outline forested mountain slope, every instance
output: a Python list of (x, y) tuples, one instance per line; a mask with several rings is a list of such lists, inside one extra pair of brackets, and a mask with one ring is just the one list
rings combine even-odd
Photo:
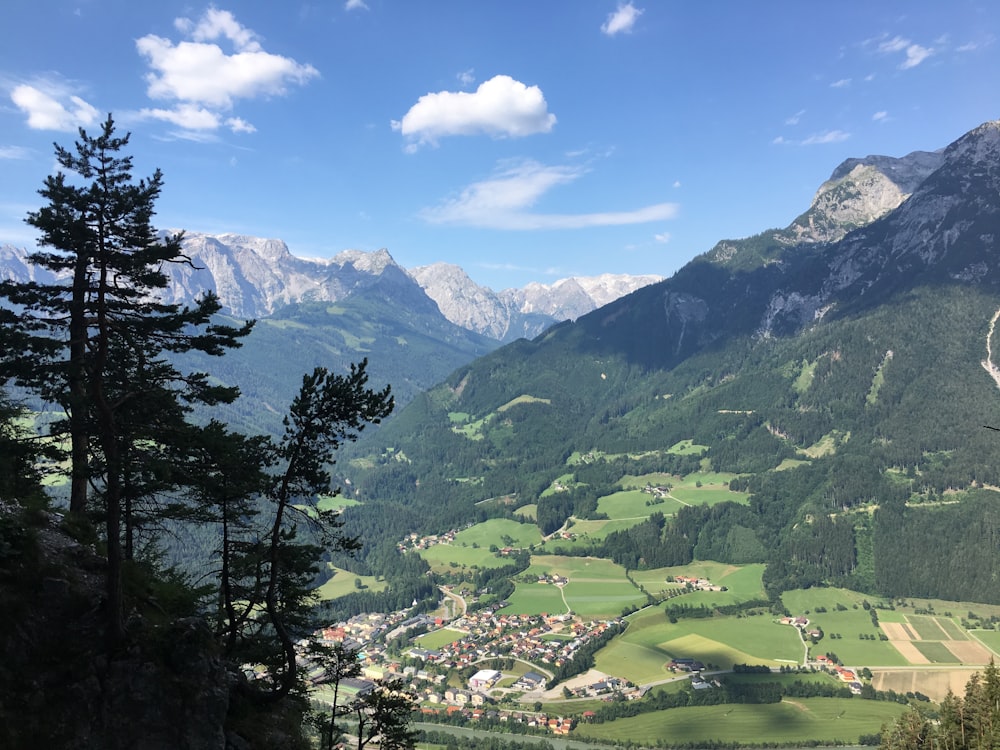
[[(655, 519), (608, 540), (602, 555), (632, 547), (631, 565), (679, 563), (698, 557), (731, 562), (768, 561), (766, 582), (772, 592), (829, 581), (880, 594), (999, 602), (1000, 539), (1000, 435), (984, 426), (1000, 426), (1000, 391), (985, 366), (994, 313), (1000, 308), (1000, 275), (995, 238), (1000, 235), (1000, 122), (980, 126), (938, 154), (920, 154), (895, 207), (833, 241), (836, 231), (802, 238), (803, 216), (790, 228), (721, 244), (672, 276), (529, 341), (518, 341), (457, 370), (446, 382), (419, 398), (362, 446), (349, 472), (353, 493), (367, 504), (346, 514), (365, 534), (393, 538), (417, 528), (436, 532), (460, 521), (536, 503), (539, 525), (595, 516), (597, 500), (625, 475), (690, 472), (695, 466), (733, 474), (732, 486), (749, 491), (749, 502), (685, 508), (674, 517)], [(701, 453), (667, 451), (683, 439), (705, 447)], [(830, 201), (812, 208), (830, 215)]]

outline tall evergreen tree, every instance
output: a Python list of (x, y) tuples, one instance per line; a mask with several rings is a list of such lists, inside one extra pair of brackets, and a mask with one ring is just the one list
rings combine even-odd
[(96, 137), (81, 130), (73, 151), (56, 145), (56, 158), (63, 171), (48, 177), (39, 193), (48, 203), (28, 216), (26, 222), (40, 231), (40, 245), (50, 249), (33, 254), (31, 262), (56, 274), (53, 282), (0, 283), (0, 294), (14, 306), (0, 333), (0, 374), (65, 412), (66, 420), (55, 423), (70, 442), (71, 474), (70, 511), (78, 514), (91, 509), (90, 488), (97, 488), (103, 501), (97, 509), (104, 521), (108, 563), (108, 634), (113, 644), (123, 637), (122, 564), (126, 556), (122, 532), (133, 529), (131, 500), (143, 444), (167, 443), (190, 403), (233, 400), (237, 391), (213, 387), (204, 373), (183, 373), (168, 361), (168, 355), (195, 349), (214, 355), (238, 344), (253, 324), (237, 328), (212, 324), (210, 317), (221, 309), (218, 300), (210, 293), (188, 308), (157, 299), (167, 285), (164, 264), (192, 262), (182, 253), (180, 234), (161, 239), (151, 223), (163, 180), (159, 169), (149, 179), (133, 179), (131, 156), (123, 154), (130, 136), (116, 137), (113, 119), (109, 116)]

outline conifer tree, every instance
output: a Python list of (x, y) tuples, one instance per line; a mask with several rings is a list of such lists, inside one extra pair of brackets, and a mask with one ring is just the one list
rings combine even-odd
[(238, 344), (252, 324), (237, 328), (212, 324), (211, 318), (221, 306), (211, 293), (187, 308), (158, 299), (167, 285), (164, 264), (192, 262), (181, 252), (181, 234), (161, 238), (153, 227), (154, 204), (163, 186), (159, 169), (149, 179), (133, 179), (131, 156), (123, 154), (130, 136), (116, 137), (113, 119), (109, 116), (96, 137), (82, 131), (72, 151), (56, 144), (56, 158), (62, 170), (46, 179), (40, 194), (48, 202), (25, 221), (40, 231), (39, 245), (49, 249), (32, 254), (30, 262), (55, 274), (52, 282), (3, 282), (0, 293), (13, 306), (0, 331), (0, 376), (30, 390), (66, 414), (66, 420), (55, 423), (70, 443), (71, 475), (70, 512), (79, 513), (94, 509), (89, 494), (94, 487), (103, 501), (96, 509), (104, 522), (108, 564), (107, 584), (108, 634), (113, 645), (123, 637), (122, 565), (126, 555), (121, 532), (132, 529), (132, 491), (142, 463), (140, 446), (168, 443), (191, 403), (232, 400), (237, 391), (212, 387), (204, 373), (183, 373), (167, 360), (169, 354), (195, 350), (217, 355)]

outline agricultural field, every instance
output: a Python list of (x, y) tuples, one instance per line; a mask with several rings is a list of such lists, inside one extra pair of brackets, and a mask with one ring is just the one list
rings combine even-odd
[(957, 664), (977, 666), (984, 666), (996, 655), (979, 641), (974, 639), (957, 625), (952, 618), (913, 614), (906, 615), (904, 622), (883, 623), (882, 628), (895, 648), (901, 652), (911, 664)]
[(491, 568), (500, 567), (509, 564), (508, 560), (495, 554), (485, 547), (462, 546), (453, 544), (437, 544), (422, 550), (418, 553), (430, 566), (435, 573), (446, 573), (453, 570), (477, 567), (484, 568)]
[(333, 576), (318, 588), (316, 592), (320, 599), (324, 601), (334, 599), (359, 590), (358, 581), (363, 589), (376, 592), (384, 590), (388, 584), (384, 581), (379, 581), (373, 576), (359, 576), (346, 570), (340, 569), (328, 564), (328, 569), (334, 571)]
[(525, 523), (521, 523), (508, 519), (491, 519), (461, 531), (456, 535), (453, 546), (477, 546), (489, 548), (492, 544), (499, 547), (510, 546), (517, 548), (525, 548), (541, 542), (541, 535), (536, 525)]
[(665, 669), (671, 659), (685, 657), (694, 658), (727, 670), (735, 663), (765, 664), (775, 666), (802, 662), (802, 644), (793, 628), (779, 625), (768, 615), (745, 617), (719, 617), (680, 620), (676, 623), (670, 623), (662, 607), (650, 607), (628, 616), (628, 629), (596, 655), (596, 669), (643, 684), (677, 676)]
[(946, 670), (938, 669), (919, 670), (915, 669), (883, 670), (873, 670), (872, 685), (876, 690), (892, 690), (898, 693), (919, 692), (938, 702), (944, 699), (949, 691), (956, 695), (964, 695), (965, 687), (972, 675), (980, 670), (967, 668)]
[(646, 519), (654, 512), (659, 512), (665, 515), (674, 515), (682, 507), (682, 503), (669, 497), (663, 498), (663, 502), (652, 505), (653, 495), (639, 490), (632, 489), (618, 492), (599, 498), (597, 510), (613, 520), (626, 519), (638, 522)]
[(702, 561), (683, 566), (665, 568), (666, 575), (674, 576), (678, 575), (709, 579), (712, 584), (726, 587), (727, 591), (693, 591), (680, 597), (671, 600), (669, 604), (697, 606), (724, 606), (752, 600), (766, 598), (762, 581), (764, 564), (756, 564), (739, 566), (706, 561)]
[(605, 559), (584, 557), (568, 557), (553, 555), (534, 556), (524, 576), (561, 576), (569, 580), (563, 587), (548, 583), (526, 583), (518, 581), (506, 612), (529, 614), (565, 612), (571, 610), (582, 617), (599, 619), (618, 616), (626, 607), (642, 605), (646, 598), (626, 577), (624, 568)]
[(757, 705), (727, 705), (677, 708), (599, 724), (581, 723), (574, 732), (577, 737), (610, 740), (627, 737), (633, 743), (652, 746), (666, 736), (674, 744), (717, 742), (744, 743), (750, 738), (756, 743), (782, 744), (818, 740), (830, 743), (855, 743), (860, 735), (877, 733), (882, 725), (894, 721), (905, 710), (903, 706), (889, 702), (836, 699), (805, 698), (801, 699), (786, 699), (777, 704)]

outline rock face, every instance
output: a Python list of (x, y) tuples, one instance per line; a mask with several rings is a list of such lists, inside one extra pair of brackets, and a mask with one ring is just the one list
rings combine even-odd
[(504, 342), (522, 338), (533, 338), (555, 322), (574, 319), (642, 287), (662, 280), (661, 276), (645, 275), (637, 276), (606, 274), (595, 277), (578, 277), (559, 280), (550, 285), (534, 282), (521, 289), (508, 289), (498, 292), (479, 286), (457, 265), (439, 263), (412, 269), (410, 273), (436, 303), (444, 316), (457, 325)]
[(922, 181), (943, 163), (944, 155), (940, 152), (917, 151), (901, 158), (878, 156), (848, 159), (835, 169), (830, 178), (820, 186), (808, 211), (798, 218), (787, 230), (794, 242), (826, 242), (839, 240), (850, 231), (875, 221), (896, 208), (907, 199)]

